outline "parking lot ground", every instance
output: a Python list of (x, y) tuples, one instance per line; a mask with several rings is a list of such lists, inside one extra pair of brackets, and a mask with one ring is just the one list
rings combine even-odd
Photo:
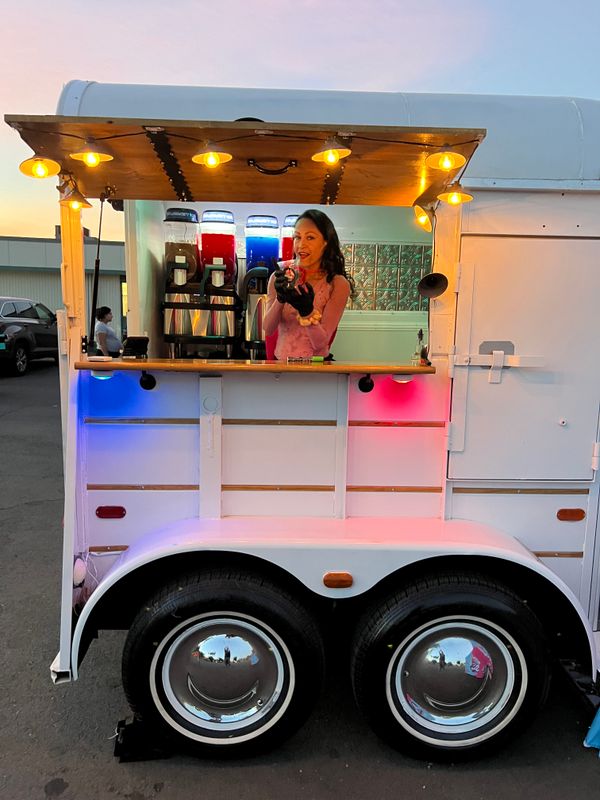
[(293, 738), (268, 755), (242, 761), (205, 761), (179, 755), (163, 760), (121, 764), (113, 756), (115, 723), (129, 714), (121, 686), (120, 654), (124, 638), (123, 632), (104, 632), (90, 648), (77, 683), (53, 687), (48, 670), (58, 646), (62, 503), (62, 462), (57, 368), (50, 362), (38, 362), (23, 378), (0, 377), (0, 618), (2, 637), (0, 656), (0, 799), (33, 800), (58, 797), (67, 800), (154, 800), (224, 797), (240, 800), (317, 800), (342, 797), (346, 800), (410, 800), (429, 797), (439, 800), (587, 800), (600, 796), (600, 761), (595, 750), (586, 750), (581, 743), (593, 715), (558, 673), (549, 700), (531, 729), (495, 756), (468, 764), (440, 764), (417, 761), (396, 752), (376, 738), (356, 711), (343, 661), (330, 668), (327, 690), (309, 721)]

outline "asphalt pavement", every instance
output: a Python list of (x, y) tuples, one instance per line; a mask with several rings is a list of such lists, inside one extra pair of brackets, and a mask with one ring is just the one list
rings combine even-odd
[(51, 362), (39, 362), (21, 379), (0, 375), (0, 738), (0, 799), (7, 800), (58, 798), (62, 800), (156, 800), (226, 797), (231, 800), (321, 800), (327, 798), (374, 800), (426, 798), (461, 800), (589, 800), (600, 796), (600, 762), (597, 751), (585, 749), (581, 744), (593, 714), (557, 674), (549, 701), (531, 729), (496, 756), (465, 764), (441, 764), (417, 761), (396, 752), (376, 738), (356, 710), (343, 664), (331, 671), (326, 692), (309, 722), (290, 740), (266, 756), (240, 761), (206, 761), (178, 755), (162, 760), (121, 763), (113, 756), (115, 723), (129, 714), (121, 685), (120, 662), (124, 633), (103, 632), (87, 653), (78, 682), (55, 687), (50, 680), (49, 666), (58, 648), (62, 508), (63, 500), (58, 370)]

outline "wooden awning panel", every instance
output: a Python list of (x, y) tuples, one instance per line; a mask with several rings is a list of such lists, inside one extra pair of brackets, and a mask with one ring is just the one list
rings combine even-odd
[[(57, 160), (66, 172), (71, 173), (85, 197), (97, 198), (109, 185), (118, 199), (285, 203), (312, 205), (324, 203), (397, 206), (410, 206), (419, 198), (432, 199), (455, 178), (455, 173), (449, 174), (427, 168), (424, 160), (430, 152), (447, 147), (464, 155), (469, 160), (486, 132), (480, 129), (419, 129), (404, 127), (360, 126), (355, 127), (246, 122), (211, 122), (75, 118), (54, 116), (9, 116), (4, 117), (34, 152)], [(311, 160), (311, 156), (328, 137), (343, 133), (350, 137), (352, 154), (341, 162), (337, 172)], [(90, 138), (102, 140), (115, 159), (92, 169), (68, 156), (75, 143)], [(206, 140), (218, 142), (233, 155), (233, 160), (214, 170), (193, 163), (190, 158), (202, 148)], [(269, 169), (276, 169), (296, 160), (297, 166), (280, 175), (265, 175), (248, 165), (249, 158)]]

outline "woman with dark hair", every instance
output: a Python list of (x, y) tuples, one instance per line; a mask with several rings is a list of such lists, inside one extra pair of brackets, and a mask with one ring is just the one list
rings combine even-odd
[(119, 357), (121, 349), (121, 343), (112, 327), (108, 324), (114, 319), (110, 308), (105, 306), (100, 306), (96, 311), (96, 320), (94, 334), (99, 351), (106, 356)]
[(295, 224), (293, 243), (295, 260), (293, 265), (297, 276), (297, 282), (291, 284), (287, 271), (276, 270), (269, 280), (265, 332), (268, 337), (278, 332), (274, 356), (279, 360), (293, 358), (328, 357), (330, 345), (353, 287), (345, 269), (345, 261), (334, 225), (328, 216), (317, 209), (309, 209), (299, 216)]

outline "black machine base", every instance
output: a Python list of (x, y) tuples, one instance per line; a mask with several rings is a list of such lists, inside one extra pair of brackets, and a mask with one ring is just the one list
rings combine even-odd
[(167, 743), (159, 738), (155, 731), (148, 727), (140, 720), (134, 717), (130, 720), (120, 720), (117, 725), (114, 752), (114, 756), (118, 758), (120, 763), (126, 763), (170, 758), (174, 753)]

